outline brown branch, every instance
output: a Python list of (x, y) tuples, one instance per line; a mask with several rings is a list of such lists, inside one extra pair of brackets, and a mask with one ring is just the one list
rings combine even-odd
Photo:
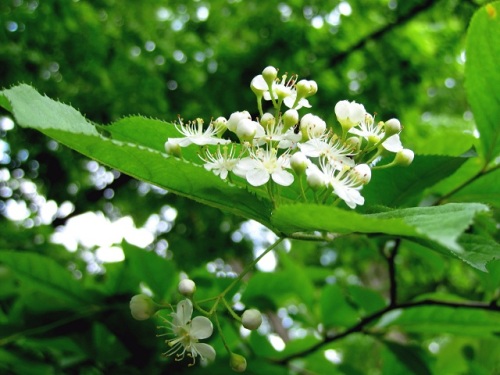
[(453, 302), (439, 301), (428, 299), (418, 301), (390, 305), (374, 313), (363, 318), (360, 322), (340, 333), (330, 336), (325, 337), (322, 341), (307, 349), (299, 353), (296, 353), (275, 362), (282, 364), (286, 363), (293, 359), (305, 356), (314, 352), (325, 345), (341, 339), (353, 333), (359, 332), (363, 332), (365, 327), (385, 314), (398, 309), (409, 309), (422, 306), (439, 306), (457, 308), (479, 309), (500, 312), (500, 306), (495, 303), (487, 303), (471, 301), (469, 302)]

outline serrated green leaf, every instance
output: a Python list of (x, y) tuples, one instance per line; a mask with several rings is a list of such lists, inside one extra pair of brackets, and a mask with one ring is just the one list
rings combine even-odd
[[(44, 311), (50, 311), (60, 309), (66, 309), (77, 310), (83, 306), (87, 306), (92, 303), (92, 298), (87, 290), (84, 289), (83, 285), (72, 276), (69, 271), (51, 259), (35, 253), (8, 251), (0, 251), (0, 262), (10, 268), (20, 280), (23, 286), (22, 291), (28, 299), (32, 296), (38, 301), (37, 306)], [(40, 300), (45, 300), (44, 304), (40, 305)]]
[(443, 156), (435, 155), (416, 155), (415, 159), (411, 165), (407, 167), (397, 167), (386, 169), (373, 171), (370, 183), (363, 188), (362, 194), (365, 198), (366, 206), (381, 205), (392, 207), (397, 207), (415, 205), (419, 202), (425, 189), (430, 187), (454, 173), (461, 165), (467, 161), (471, 155), (467, 154), (462, 157)]
[[(97, 127), (90, 123), (74, 108), (43, 96), (28, 85), (20, 85), (0, 92), (0, 102), (6, 109), (11, 110), (16, 120), (21, 126), (36, 129), (53, 138), (59, 142), (83, 154), (133, 177), (153, 184), (175, 193), (214, 207), (248, 218), (256, 220), (270, 227), (271, 203), (265, 198), (259, 197), (250, 191), (226, 182), (197, 164), (165, 155), (162, 146), (168, 136), (176, 134), (173, 126), (165, 122), (138, 117), (124, 119), (112, 125)], [(4, 104), (7, 99), (10, 105)]]
[(468, 31), (466, 45), (466, 58), (465, 71), (467, 96), (472, 109), (477, 126), (480, 133), (483, 147), (482, 153), (486, 161), (492, 161), (500, 152), (500, 89), (500, 70), (497, 65), (500, 60), (500, 8), (500, 2), (496, 1), (486, 5), (474, 14)]
[(462, 250), (460, 251), (455, 251), (452, 249), (447, 249), (434, 242), (424, 241), (416, 241), (428, 247), (441, 253), (449, 255), (450, 251), (455, 256), (475, 268), (484, 272), (488, 272), (487, 267), (488, 263), (496, 259), (500, 259), (500, 245), (495, 241), (486, 237), (478, 235), (465, 233), (457, 240)]
[(348, 211), (337, 208), (308, 204), (287, 205), (279, 207), (273, 215), (272, 219), (274, 225), (285, 233), (292, 234), (296, 232), (326, 231), (339, 234), (360, 233), (379, 233), (412, 238), (419, 238), (433, 241), (445, 247), (457, 251), (463, 251), (457, 241), (458, 237), (469, 227), (477, 213), (489, 210), (485, 205), (469, 203), (450, 204), (434, 207), (419, 207), (396, 210), (375, 214), (362, 215), (352, 211)]

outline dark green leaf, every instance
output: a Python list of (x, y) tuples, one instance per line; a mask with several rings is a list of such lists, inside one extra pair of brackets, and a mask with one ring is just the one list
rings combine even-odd
[(335, 326), (346, 327), (355, 324), (359, 321), (359, 312), (348, 302), (347, 297), (343, 290), (337, 284), (330, 284), (323, 287), (321, 298), (321, 304), (322, 322), (327, 329)]
[(7, 251), (0, 251), (0, 262), (9, 267), (17, 276), (20, 280), (23, 286), (22, 290), (26, 298), (34, 298), (38, 301), (35, 305), (44, 311), (49, 311), (59, 309), (71, 309), (76, 310), (84, 306), (88, 307), (92, 300), (90, 294), (83, 287), (82, 283), (78, 282), (70, 273), (70, 272), (51, 259), (34, 253)]
[(455, 172), (470, 156), (457, 157), (433, 155), (416, 155), (415, 159), (411, 165), (407, 167), (396, 167), (387, 169), (377, 170), (372, 173), (372, 178), (369, 184), (364, 187), (362, 191), (367, 206), (380, 205), (395, 207), (415, 205), (419, 202), (425, 189), (432, 186)]
[(384, 341), (385, 346), (388, 350), (383, 353), (384, 361), (383, 372), (381, 373), (387, 375), (400, 374), (431, 375), (432, 373), (429, 367), (428, 358), (421, 348), (413, 346), (405, 346), (394, 342)]

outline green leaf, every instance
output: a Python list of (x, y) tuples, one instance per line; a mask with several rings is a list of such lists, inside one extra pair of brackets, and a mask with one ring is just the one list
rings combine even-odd
[(500, 8), (499, 1), (485, 5), (474, 14), (468, 31), (466, 45), (466, 58), (465, 71), (467, 96), (473, 112), (478, 129), (481, 135), (481, 140), (483, 148), (482, 153), (487, 162), (491, 161), (500, 153), (500, 126), (499, 122), (500, 114), (500, 72), (497, 65), (500, 60)]
[(424, 241), (417, 241), (420, 243), (441, 253), (450, 255), (450, 251), (455, 256), (477, 269), (484, 272), (488, 272), (487, 267), (488, 263), (494, 260), (500, 259), (500, 245), (495, 241), (486, 237), (478, 235), (465, 233), (458, 238), (458, 243), (462, 249), (462, 251), (456, 251), (452, 249), (447, 249), (434, 242)]
[(371, 289), (366, 288), (358, 285), (350, 285), (347, 287), (349, 296), (358, 307), (363, 310), (362, 313), (365, 314), (370, 314), (375, 312), (384, 308), (386, 304), (383, 297), (378, 293)]
[(273, 224), (285, 233), (292, 234), (296, 232), (326, 231), (339, 234), (362, 233), (378, 233), (430, 240), (440, 245), (455, 251), (462, 251), (461, 247), (457, 242), (458, 237), (468, 228), (477, 213), (488, 210), (487, 206), (481, 204), (465, 203), (458, 204), (454, 203), (435, 207), (419, 207), (396, 210), (375, 214), (361, 215), (353, 211), (347, 211), (334, 207), (306, 204), (287, 205), (279, 207), (273, 215)]
[[(0, 92), (0, 104), (12, 112), (17, 122), (22, 126), (38, 130), (71, 148), (83, 154), (133, 177), (153, 184), (175, 193), (214, 207), (248, 218), (254, 219), (268, 226), (271, 212), (271, 204), (268, 199), (257, 197), (254, 193), (226, 182), (197, 164), (168, 156), (164, 153), (162, 144), (170, 136), (177, 134), (173, 126), (164, 122), (139, 117), (127, 118), (109, 126), (97, 127), (88, 122), (78, 111), (71, 107), (41, 95), (29, 85), (20, 85)], [(194, 155), (194, 151), (186, 150)], [(9, 104), (4, 104), (7, 99)]]
[(497, 169), (480, 177), (460, 190), (449, 198), (449, 200), (457, 202), (479, 202), (489, 204), (496, 208), (500, 208), (500, 185), (498, 182), (500, 179), (500, 169)]
[(382, 374), (392, 375), (395, 374), (407, 374), (424, 375), (429, 374), (433, 374), (428, 365), (428, 361), (427, 357), (421, 348), (414, 346), (405, 346), (394, 342), (384, 341), (385, 346), (387, 350), (383, 352), (383, 370)]
[(321, 302), (322, 323), (328, 328), (336, 326), (347, 327), (355, 324), (359, 322), (357, 310), (348, 302), (345, 294), (339, 286), (335, 284), (329, 284), (322, 289)]
[(443, 334), (447, 333), (462, 336), (466, 336), (489, 337), (500, 334), (500, 314), (495, 311), (467, 308), (460, 308), (441, 306), (423, 306), (402, 310), (391, 311), (393, 319), (387, 320), (385, 325), (383, 318), (377, 327), (395, 327), (407, 332), (438, 334)]
[(408, 206), (418, 204), (425, 189), (430, 187), (454, 173), (461, 165), (467, 161), (471, 154), (468, 153), (460, 157), (429, 155), (416, 155), (415, 159), (411, 165), (407, 167), (397, 167), (373, 171), (370, 183), (363, 188), (362, 193), (368, 206), (381, 205), (392, 207)]
[(128, 277), (135, 279), (137, 283), (142, 282), (146, 283), (155, 295), (155, 297), (160, 299), (166, 296), (167, 291), (173, 288), (177, 278), (177, 274), (173, 262), (161, 257), (154, 252), (145, 250), (124, 242), (123, 241), (122, 246), (125, 256), (125, 261), (129, 273)]
[(30, 306), (36, 307), (38, 311), (53, 311), (59, 309), (68, 309), (77, 310), (92, 303), (92, 298), (86, 289), (84, 289), (82, 283), (78, 282), (66, 269), (51, 259), (35, 253), (8, 251), (0, 251), (0, 262), (8, 267), (15, 272), (21, 282), (23, 287), (20, 289), (25, 296), (25, 301), (34, 301)]

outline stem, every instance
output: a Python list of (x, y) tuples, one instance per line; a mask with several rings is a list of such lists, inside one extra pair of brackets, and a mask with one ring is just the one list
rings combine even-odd
[(229, 354), (233, 353), (232, 352), (229, 347), (228, 343), (227, 343), (222, 331), (222, 329), (216, 313), (214, 316), (217, 329), (218, 329), (220, 337), (221, 337), (223, 344)]
[(284, 239), (285, 238), (279, 238), (258, 256), (255, 260), (248, 264), (238, 276), (220, 295), (221, 298), (223, 298), (237, 283), (241, 281), (244, 276), (259, 262), (264, 256), (279, 245)]
[(386, 257), (388, 264), (389, 282), (390, 286), (389, 293), (389, 306), (395, 306), (397, 303), (397, 289), (396, 270), (395, 259), (397, 255), (401, 242), (401, 238), (398, 238), (389, 253)]

